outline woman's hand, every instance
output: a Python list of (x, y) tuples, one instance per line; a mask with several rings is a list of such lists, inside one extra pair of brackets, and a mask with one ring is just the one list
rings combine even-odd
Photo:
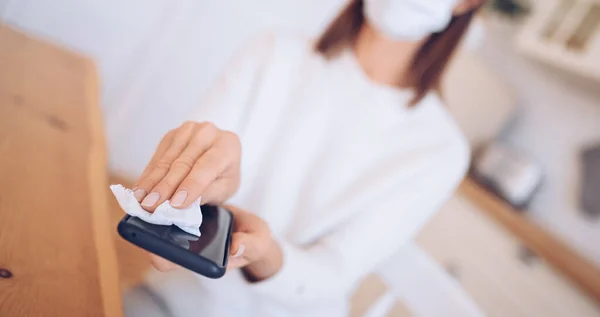
[(269, 253), (274, 243), (269, 227), (261, 218), (252, 213), (245, 211), (233, 206), (224, 207), (233, 213), (234, 219), (234, 225), (230, 249), (230, 256), (228, 264), (228, 268), (234, 269), (243, 267), (261, 260), (265, 258)]
[(187, 122), (178, 128), (167, 133), (160, 143), (153, 157), (136, 184), (133, 188), (136, 198), (147, 211), (154, 211), (156, 207), (168, 199), (173, 207), (185, 208), (202, 196), (202, 203), (221, 204), (238, 190), (240, 178), (240, 167), (241, 145), (236, 135), (228, 131), (221, 130), (210, 123)]
[[(255, 215), (233, 206), (226, 206), (225, 208), (231, 211), (234, 217), (234, 226), (230, 248), (230, 253), (228, 265), (228, 269), (244, 268), (247, 277), (252, 280), (262, 280), (276, 273), (280, 268), (282, 264), (282, 258), (281, 251), (278, 245), (272, 237), (269, 227), (262, 219)], [(176, 268), (177, 265), (152, 253), (152, 261), (156, 269), (160, 271), (168, 271)]]

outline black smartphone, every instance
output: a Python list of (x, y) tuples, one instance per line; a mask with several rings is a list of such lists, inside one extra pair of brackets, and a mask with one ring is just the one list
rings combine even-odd
[(225, 273), (227, 265), (233, 224), (233, 217), (230, 211), (223, 208), (209, 205), (202, 205), (203, 220), (200, 229), (200, 237), (187, 233), (175, 226), (166, 226), (147, 223), (138, 218), (127, 215), (118, 223), (118, 231), (121, 237), (139, 247), (204, 276), (211, 278), (221, 278)]

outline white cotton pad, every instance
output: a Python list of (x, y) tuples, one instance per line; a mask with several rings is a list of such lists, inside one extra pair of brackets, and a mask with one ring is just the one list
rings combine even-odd
[(126, 188), (121, 185), (111, 185), (110, 188), (122, 209), (128, 214), (139, 218), (148, 223), (160, 225), (174, 225), (178, 227), (182, 230), (188, 233), (196, 236), (200, 236), (200, 231), (199, 229), (203, 219), (200, 207), (200, 198), (185, 209), (177, 209), (171, 206), (168, 200), (159, 205), (153, 213), (148, 212), (142, 208), (140, 204), (136, 199), (132, 190)]

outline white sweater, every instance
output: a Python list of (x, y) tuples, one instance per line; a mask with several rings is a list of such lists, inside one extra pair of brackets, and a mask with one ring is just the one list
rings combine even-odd
[(349, 51), (330, 62), (312, 51), (312, 42), (296, 37), (270, 35), (255, 42), (238, 56), (212, 93), (208, 101), (200, 106), (193, 120), (210, 122), (239, 134), (242, 144), (242, 181), (240, 190), (230, 202), (261, 216), (269, 225), (284, 251), (284, 267), (269, 280), (254, 284), (246, 283), (239, 272), (229, 272), (220, 280), (200, 279), (197, 293), (183, 292), (174, 282), (178, 277), (154, 277), (153, 287), (166, 297), (175, 315), (188, 316), (191, 310), (199, 316), (342, 316), (346, 314), (347, 297), (359, 281), (397, 251), (411, 239), (453, 192), (465, 173), (470, 158), (467, 142), (437, 96), (433, 93), (427, 96), (414, 108), (407, 108), (412, 93), (375, 84), (367, 78)]

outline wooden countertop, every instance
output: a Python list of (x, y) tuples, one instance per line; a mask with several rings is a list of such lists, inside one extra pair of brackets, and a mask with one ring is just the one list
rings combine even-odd
[(459, 192), (476, 204), (490, 217), (499, 223), (518, 238), (521, 242), (539, 256), (543, 258), (561, 274), (565, 276), (598, 303), (600, 303), (600, 269), (562, 242), (531, 221), (525, 216), (512, 208), (511, 206), (487, 191), (474, 180), (468, 178), (460, 185)]
[(116, 257), (112, 238), (107, 205), (108, 190), (103, 132), (98, 104), (98, 83), (95, 69), (89, 60), (39, 40), (33, 39), (0, 23), (0, 180), (0, 291), (0, 316), (122, 316)]

